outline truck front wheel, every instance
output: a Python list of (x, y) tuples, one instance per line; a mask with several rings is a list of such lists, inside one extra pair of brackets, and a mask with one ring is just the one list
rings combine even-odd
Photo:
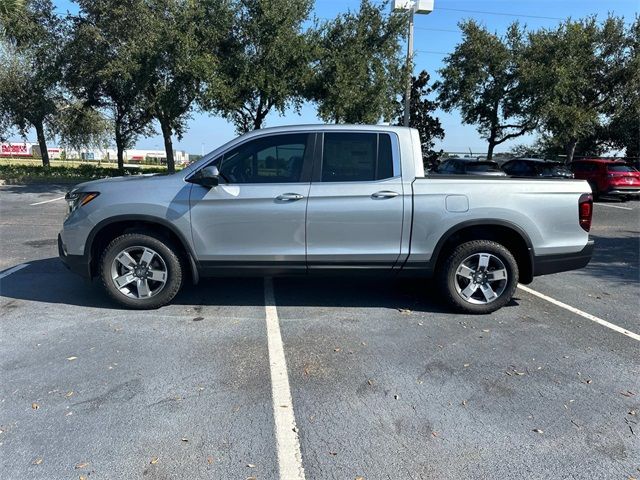
[(183, 273), (183, 268), (175, 247), (169, 241), (144, 233), (126, 233), (112, 240), (103, 253), (100, 261), (102, 282), (107, 293), (120, 304), (129, 308), (138, 309), (153, 309), (158, 308), (170, 302), (181, 288)]
[(519, 273), (517, 263), (509, 250), (497, 242), (488, 240), (474, 240), (459, 245), (452, 251), (442, 266), (439, 273), (439, 279), (447, 299), (456, 309), (464, 313), (487, 314), (497, 310), (509, 302), (513, 295), (517, 286)]

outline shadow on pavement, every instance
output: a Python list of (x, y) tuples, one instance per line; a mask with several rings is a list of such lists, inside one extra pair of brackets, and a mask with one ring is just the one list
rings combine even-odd
[(593, 256), (589, 264), (586, 268), (579, 270), (580, 274), (591, 277), (595, 280), (598, 279), (624, 284), (631, 283), (640, 283), (640, 239), (637, 232), (627, 232), (634, 236), (622, 237), (606, 237), (595, 235), (590, 236), (595, 242), (595, 247)]
[[(275, 278), (276, 302), (278, 306), (351, 307), (373, 307), (441, 313), (453, 313), (439, 298), (435, 284), (423, 279), (396, 279), (388, 277), (370, 278), (300, 277)], [(71, 305), (87, 307), (123, 310), (108, 298), (97, 281), (90, 283), (68, 271), (56, 257), (30, 262), (29, 266), (5, 278), (0, 281), (0, 294), (5, 297), (36, 302)], [(215, 278), (204, 279), (196, 286), (187, 284), (170, 304), (177, 305), (235, 306), (264, 306), (263, 278)], [(514, 300), (507, 306), (514, 306), (518, 303)]]

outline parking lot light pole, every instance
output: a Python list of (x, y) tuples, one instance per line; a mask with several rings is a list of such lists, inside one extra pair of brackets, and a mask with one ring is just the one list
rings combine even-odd
[(393, 11), (408, 11), (409, 17), (407, 51), (406, 63), (407, 73), (407, 81), (405, 95), (404, 120), (403, 124), (408, 127), (410, 124), (410, 104), (411, 98), (412, 76), (413, 49), (414, 25), (414, 16), (416, 13), (421, 14), (427, 14), (434, 10), (434, 0), (394, 0), (393, 7)]

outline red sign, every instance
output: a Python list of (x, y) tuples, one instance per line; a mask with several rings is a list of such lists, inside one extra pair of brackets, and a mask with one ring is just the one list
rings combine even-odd
[(21, 144), (2, 144), (0, 148), (0, 155), (26, 156), (32, 156), (27, 145)]

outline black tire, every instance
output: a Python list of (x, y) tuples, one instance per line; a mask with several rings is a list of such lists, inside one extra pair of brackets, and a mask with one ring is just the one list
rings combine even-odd
[[(462, 244), (453, 249), (438, 271), (438, 279), (446, 299), (455, 309), (463, 313), (480, 314), (487, 314), (498, 310), (510, 301), (517, 287), (519, 275), (517, 263), (511, 252), (501, 244), (491, 240), (474, 240)], [(490, 301), (487, 297), (487, 285), (496, 297)], [(481, 253), (488, 262), (487, 267), (480, 267)], [(479, 265), (474, 270), (467, 267), (474, 264), (477, 256)], [(493, 280), (489, 279), (498, 277), (506, 273), (506, 279)], [(470, 297), (465, 299), (464, 293), (472, 291)], [(480, 282), (475, 283), (473, 279), (463, 276), (470, 275)], [(457, 273), (460, 268), (462, 273)], [(501, 270), (493, 274), (497, 270)]]
[[(155, 309), (167, 304), (173, 299), (180, 289), (183, 281), (183, 264), (174, 245), (166, 239), (154, 236), (150, 233), (128, 233), (120, 236), (111, 241), (102, 254), (100, 262), (100, 275), (104, 288), (111, 298), (120, 304), (132, 309)], [(134, 259), (136, 248), (149, 248), (156, 256), (152, 257), (156, 265), (160, 265), (159, 271), (163, 273), (164, 283), (147, 278), (146, 287), (152, 286), (150, 290), (152, 296), (133, 298), (124, 293), (116, 286), (112, 273), (112, 268), (124, 268), (115, 262), (117, 256), (128, 249), (132, 249), (131, 255)], [(135, 286), (139, 280), (130, 283), (131, 287), (125, 287), (131, 290), (131, 295), (141, 295)], [(141, 259), (138, 266), (145, 266), (145, 262)], [(153, 293), (153, 286), (157, 287), (157, 292)]]

